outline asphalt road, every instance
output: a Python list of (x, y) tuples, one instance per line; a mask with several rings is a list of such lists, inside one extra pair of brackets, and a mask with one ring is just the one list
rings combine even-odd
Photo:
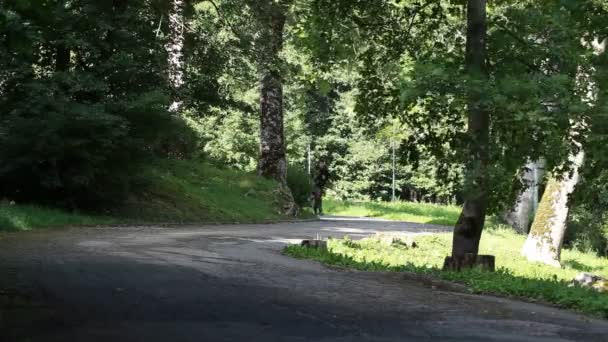
[(117, 227), (73, 229), (0, 235), (0, 341), (147, 341), (440, 341), (608, 341), (608, 322), (545, 306), (486, 296), (480, 296), (444, 291), (397, 274), (357, 272), (332, 269), (311, 261), (292, 259), (279, 254), (284, 245), (317, 235), (361, 237), (379, 231), (405, 231), (415, 233), (444, 230), (442, 227), (381, 221), (332, 219), (324, 221), (263, 225), (194, 226), (184, 227)]

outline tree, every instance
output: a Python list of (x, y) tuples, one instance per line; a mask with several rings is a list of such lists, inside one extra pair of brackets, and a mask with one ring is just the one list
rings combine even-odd
[[(584, 148), (585, 138), (581, 133), (587, 131), (587, 118), (572, 123), (573, 128), (568, 140), (577, 149), (570, 157), (571, 168), (558, 177), (554, 177), (549, 180), (529, 234), (522, 251), (523, 255), (530, 261), (539, 262), (558, 267), (560, 266), (561, 250), (566, 232), (568, 215), (570, 211), (570, 197), (579, 181), (579, 170), (583, 163), (585, 156)], [(588, 103), (592, 108), (596, 105), (598, 94), (597, 88), (604, 85), (595, 85), (592, 80), (588, 87), (583, 87), (587, 92), (580, 95), (588, 99)], [(595, 54), (602, 55), (606, 47), (606, 40), (596, 40), (591, 44)], [(579, 73), (579, 79), (588, 79), (589, 75)]]
[(526, 164), (523, 169), (520, 178), (523, 187), (520, 191), (514, 205), (503, 216), (505, 221), (518, 232), (524, 234), (528, 233), (531, 221), (538, 207), (539, 185), (542, 180), (544, 172), (544, 167), (541, 161), (533, 161)]
[[(116, 203), (126, 195), (143, 160), (156, 155), (167, 136), (187, 136), (189, 130), (171, 117), (167, 111), (169, 100), (166, 76), (166, 51), (156, 34), (160, 12), (149, 0), (79, 1), (4, 1), (0, 3), (0, 123), (0, 195), (19, 201), (29, 201), (73, 208), (95, 209), (109, 202)], [(26, 131), (37, 139), (22, 135)]]
[(287, 204), (286, 210), (288, 214), (295, 214), (295, 203), (287, 184), (287, 166), (283, 111), (283, 62), (280, 55), (283, 48), (283, 37), (289, 4), (289, 0), (265, 0), (261, 1), (250, 1), (249, 5), (254, 14), (259, 31), (256, 42), (258, 71), (260, 78), (260, 152), (258, 168), (260, 175), (274, 179), (281, 185), (280, 190)]
[(256, 42), (258, 72), (260, 76), (260, 148), (259, 171), (261, 175), (275, 179), (284, 185), (286, 180), (287, 164), (285, 150), (283, 112), (283, 82), (282, 63), (280, 55), (283, 47), (283, 32), (288, 8), (286, 1), (279, 1), (265, 0), (252, 2), (250, 4), (260, 31)]
[(576, 155), (572, 157), (572, 170), (558, 178), (551, 178), (547, 185), (531, 228), (527, 239), (522, 250), (522, 254), (530, 261), (542, 262), (546, 264), (558, 267), (560, 266), (560, 255), (567, 225), (566, 226), (569, 210), (568, 201), (579, 179), (579, 169), (582, 164), (584, 157), (584, 153), (581, 149)]
[(179, 113), (182, 108), (182, 101), (180, 97), (181, 90), (184, 84), (184, 55), (183, 51), (184, 45), (185, 17), (185, 8), (186, 4), (185, 0), (171, 0), (168, 18), (169, 28), (169, 33), (166, 45), (168, 70), (168, 78), (172, 94), (172, 101), (169, 110), (174, 113)]
[(467, 255), (477, 256), (482, 231), (484, 226), (488, 197), (488, 180), (489, 134), (490, 122), (489, 113), (482, 103), (484, 95), (481, 89), (487, 76), (485, 44), (486, 38), (486, 0), (468, 0), (467, 5), (467, 21), (466, 54), (465, 62), (470, 84), (468, 91), (468, 129), (470, 157), (466, 165), (463, 209), (454, 229), (453, 237), (452, 256), (445, 261), (448, 268), (460, 269), (463, 264), (467, 260)]

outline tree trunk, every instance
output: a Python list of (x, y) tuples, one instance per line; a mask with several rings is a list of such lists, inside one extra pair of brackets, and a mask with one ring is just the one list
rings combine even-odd
[(566, 228), (566, 223), (569, 211), (568, 202), (569, 196), (574, 190), (579, 178), (578, 171), (584, 159), (584, 153), (581, 149), (576, 155), (571, 158), (573, 165), (572, 172), (564, 175), (562, 179), (551, 178), (548, 183), (541, 201), (529, 234), (522, 250), (522, 255), (526, 256), (529, 261), (539, 262), (558, 267), (560, 266), (560, 255)]
[(55, 70), (59, 72), (64, 72), (69, 70), (70, 62), (70, 49), (69, 49), (62, 44), (58, 46), (57, 46), (56, 50), (55, 65)]
[(283, 46), (283, 36), (288, 6), (286, 0), (249, 0), (248, 4), (256, 16), (260, 31), (256, 44), (260, 78), (260, 152), (258, 169), (260, 175), (273, 179), (279, 182), (278, 196), (283, 204), (283, 213), (291, 216), (297, 215), (298, 209), (290, 189), (287, 185), (287, 169), (286, 150), (284, 134), (282, 61), (280, 56)]
[(528, 233), (531, 220), (536, 211), (538, 203), (538, 197), (539, 185), (544, 173), (542, 163), (538, 161), (526, 163), (525, 169), (521, 177), (524, 187), (519, 194), (514, 205), (504, 216), (505, 221), (518, 232), (524, 234)]
[(261, 37), (260, 66), (261, 79), (260, 86), (260, 149), (259, 172), (263, 176), (277, 180), (282, 184), (286, 184), (287, 170), (286, 151), (284, 137), (283, 106), (283, 87), (282, 82), (280, 53), (283, 46), (283, 33), (286, 17), (286, 8), (282, 5), (273, 1), (267, 0), (265, 4), (260, 4), (259, 23), (263, 25)]
[[(449, 264), (457, 264), (462, 266), (461, 260), (476, 260), (469, 255), (477, 256), (479, 248), (479, 243), (484, 225), (487, 206), (487, 189), (489, 130), (489, 114), (482, 106), (481, 101), (483, 97), (479, 84), (470, 85), (468, 96), (468, 114), (469, 158), (466, 167), (463, 210), (456, 224), (453, 235), (452, 260)], [(476, 83), (487, 78), (485, 45), (486, 31), (486, 0), (467, 0), (467, 20), (466, 67), (469, 78), (469, 82)]]
[(184, 22), (185, 0), (172, 0), (169, 12), (169, 36), (166, 44), (166, 48), (168, 56), (168, 78), (172, 93), (172, 102), (170, 106), (170, 111), (174, 113), (179, 113), (182, 108), (181, 89), (184, 83), (184, 56), (183, 52), (184, 42)]
[[(533, 223), (531, 230), (522, 250), (522, 255), (526, 256), (529, 261), (540, 262), (554, 266), (559, 267), (560, 263), (561, 250), (566, 229), (569, 210), (568, 204), (569, 196), (574, 190), (579, 180), (579, 170), (584, 160), (584, 152), (581, 142), (575, 139), (581, 133), (573, 132), (569, 138), (578, 149), (577, 153), (569, 158), (572, 165), (571, 172), (565, 174), (559, 179), (552, 178), (548, 183)], [(604, 55), (606, 46), (606, 39), (602, 40), (595, 39), (589, 47), (597, 55)], [(599, 86), (600, 93), (602, 90), (601, 85), (592, 84), (585, 95), (589, 101), (596, 103), (601, 99), (591, 89)], [(574, 131), (589, 124), (582, 119), (577, 122), (572, 122)]]

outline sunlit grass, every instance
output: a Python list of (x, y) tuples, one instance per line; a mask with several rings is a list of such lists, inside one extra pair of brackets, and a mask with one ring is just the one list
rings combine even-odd
[(0, 231), (25, 231), (40, 228), (50, 228), (68, 226), (82, 226), (114, 223), (116, 220), (112, 218), (100, 216), (92, 216), (80, 214), (70, 213), (60, 210), (28, 205), (0, 205)]
[(158, 160), (150, 162), (138, 177), (138, 184), (125, 202), (110, 208), (97, 208), (102, 212), (107, 213), (107, 217), (69, 213), (63, 210), (24, 205), (0, 205), (0, 231), (19, 231), (43, 228), (123, 223), (255, 223), (288, 219), (279, 212), (276, 194), (277, 184), (256, 174), (216, 167), (207, 163), (198, 161), (164, 160)]
[(261, 222), (283, 218), (277, 209), (275, 194), (277, 186), (273, 181), (262, 178), (253, 173), (249, 173), (228, 169), (220, 169), (204, 162), (188, 161), (159, 161), (147, 168), (143, 176), (148, 183), (147, 187), (130, 199), (119, 215), (142, 221), (191, 222)]
[(416, 237), (419, 248), (408, 249), (400, 246), (383, 244), (378, 239), (370, 238), (355, 242), (348, 240), (330, 240), (328, 244), (329, 250), (323, 251), (293, 246), (286, 247), (285, 253), (294, 257), (315, 259), (327, 264), (339, 265), (367, 271), (381, 271), (414, 272), (430, 275), (442, 279), (462, 283), (468, 286), (473, 292), (503, 295), (542, 301), (590, 313), (608, 318), (608, 294), (598, 293), (592, 290), (578, 287), (569, 287), (570, 282), (580, 271), (589, 271), (599, 275), (608, 276), (608, 259), (572, 250), (564, 250), (562, 256), (563, 268), (558, 268), (529, 262), (519, 254), (525, 238), (507, 229), (491, 228), (483, 234), (480, 253), (496, 255), (497, 272), (493, 273), (473, 270), (461, 272), (446, 272), (440, 271), (445, 257), (450, 253), (451, 243), (451, 233), (443, 233)]
[(325, 213), (332, 215), (344, 216), (373, 217), (404, 221), (418, 223), (424, 223), (453, 226), (457, 220), (461, 209), (459, 206), (449, 206), (424, 203), (404, 202), (366, 202), (340, 201), (332, 199), (326, 199), (323, 204)]

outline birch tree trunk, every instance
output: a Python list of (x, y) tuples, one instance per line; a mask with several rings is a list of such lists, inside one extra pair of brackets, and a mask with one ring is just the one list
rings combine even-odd
[[(570, 173), (562, 175), (561, 179), (550, 179), (540, 204), (528, 237), (522, 250), (522, 255), (526, 256), (529, 261), (540, 262), (554, 266), (559, 267), (560, 263), (561, 250), (566, 229), (569, 210), (568, 204), (569, 196), (574, 190), (579, 180), (579, 170), (584, 160), (584, 151), (581, 142), (576, 139), (579, 134), (573, 134), (570, 138), (577, 147), (579, 152), (569, 157), (572, 164), (572, 169)], [(599, 100), (595, 91), (600, 86), (591, 81), (588, 85), (586, 97), (592, 107)], [(606, 39), (600, 41), (596, 38), (588, 47), (592, 49), (596, 55), (605, 54)], [(582, 120), (573, 124), (573, 131), (587, 125), (586, 121)], [(579, 78), (586, 78), (590, 75), (580, 74)]]
[[(463, 265), (469, 261), (474, 260), (478, 253), (482, 230), (484, 226), (487, 207), (488, 167), (489, 127), (489, 113), (480, 105), (483, 97), (481, 90), (471, 88), (468, 95), (468, 134), (470, 138), (469, 148), (470, 156), (466, 166), (464, 197), (463, 209), (454, 229), (453, 237), (452, 256), (446, 259), (445, 269), (457, 269), (473, 265)], [(476, 80), (482, 80), (487, 77), (485, 40), (486, 36), (486, 0), (467, 0), (467, 18), (466, 69), (471, 81)]]
[(173, 113), (180, 113), (183, 103), (180, 95), (182, 87), (184, 83), (184, 56), (183, 52), (184, 40), (184, 22), (185, 0), (171, 0), (171, 7), (169, 11), (169, 17), (168, 21), (169, 31), (169, 35), (166, 47), (168, 58), (168, 78), (172, 93), (172, 102), (169, 109)]
[(532, 217), (535, 213), (538, 205), (538, 186), (544, 174), (541, 162), (537, 161), (526, 163), (525, 170), (522, 175), (521, 180), (525, 187), (519, 194), (514, 205), (503, 217), (507, 223), (511, 226), (518, 232), (524, 234), (528, 233), (528, 231)]
[(569, 196), (574, 190), (579, 178), (579, 169), (583, 162), (584, 158), (584, 153), (581, 149), (577, 154), (571, 157), (571, 161), (573, 165), (571, 173), (563, 175), (561, 179), (551, 178), (548, 183), (540, 203), (527, 239), (522, 250), (522, 254), (530, 261), (535, 262), (539, 262), (558, 267), (560, 266), (560, 255), (566, 228), (567, 219), (569, 212), (568, 202)]

